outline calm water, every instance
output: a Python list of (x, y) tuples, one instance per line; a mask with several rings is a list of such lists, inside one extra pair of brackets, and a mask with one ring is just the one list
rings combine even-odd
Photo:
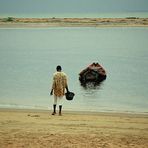
[[(55, 71), (55, 67), (59, 64), (63, 67), (63, 71), (67, 72), (69, 83), (69, 89), (75, 92), (76, 95), (73, 101), (69, 102), (65, 100), (64, 109), (67, 110), (101, 111), (124, 112), (148, 112), (148, 67), (148, 28), (119, 28), (63, 28), (40, 28), (34, 29), (30, 28), (22, 29), (0, 29), (0, 107), (21, 108), (32, 108), (51, 109), (53, 98), (49, 95), (52, 79), (52, 75)], [(93, 88), (83, 88), (80, 84), (78, 78), (78, 73), (84, 68), (92, 62), (98, 62), (107, 70), (107, 79), (99, 87)]]

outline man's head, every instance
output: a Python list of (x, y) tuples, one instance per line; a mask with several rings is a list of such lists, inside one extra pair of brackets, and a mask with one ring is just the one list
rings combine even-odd
[(56, 68), (57, 71), (61, 71), (62, 69), (60, 65), (59, 64)]

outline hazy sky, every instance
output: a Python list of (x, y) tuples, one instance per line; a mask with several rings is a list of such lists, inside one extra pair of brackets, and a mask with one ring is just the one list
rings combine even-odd
[(5, 14), (14, 14), (18, 13), (19, 14), (40, 13), (90, 13), (117, 12), (135, 12), (148, 11), (148, 0), (0, 0), (0, 15)]

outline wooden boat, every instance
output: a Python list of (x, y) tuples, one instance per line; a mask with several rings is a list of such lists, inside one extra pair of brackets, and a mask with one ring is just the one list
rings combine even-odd
[(79, 73), (79, 79), (82, 84), (85, 83), (90, 82), (94, 82), (99, 83), (106, 79), (106, 73), (105, 69), (99, 64), (97, 63), (93, 63)]

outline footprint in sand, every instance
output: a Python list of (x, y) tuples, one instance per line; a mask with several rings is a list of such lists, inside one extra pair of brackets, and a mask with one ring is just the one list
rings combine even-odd
[(32, 115), (28, 114), (28, 116), (33, 117), (40, 117), (40, 115)]

